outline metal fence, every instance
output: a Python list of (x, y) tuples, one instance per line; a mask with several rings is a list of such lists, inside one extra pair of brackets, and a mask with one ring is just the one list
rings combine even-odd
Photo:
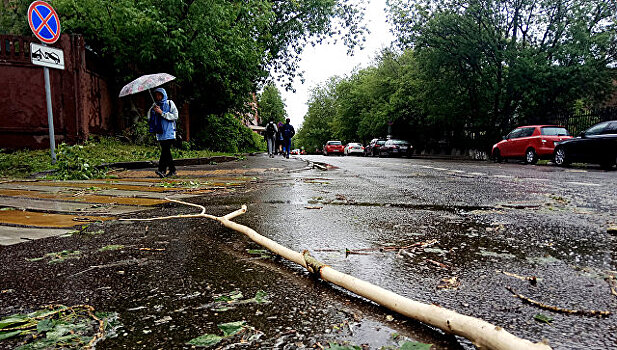
[(604, 121), (613, 120), (617, 120), (617, 107), (606, 107), (599, 109), (586, 111), (581, 113), (564, 113), (555, 115), (549, 118), (548, 123), (560, 125), (565, 127), (569, 131), (571, 135), (575, 136), (593, 125)]

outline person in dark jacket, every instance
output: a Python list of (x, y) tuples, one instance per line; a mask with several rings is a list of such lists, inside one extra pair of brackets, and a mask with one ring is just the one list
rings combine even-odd
[(267, 143), (267, 147), (269, 158), (273, 158), (276, 151), (275, 149), (276, 141), (276, 137), (278, 133), (278, 129), (274, 121), (270, 121), (266, 126), (265, 131), (265, 135), (264, 135)]
[(280, 155), (284, 154), (283, 153), (283, 139), (282, 130), (283, 124), (282, 122), (278, 122), (277, 129), (278, 131), (276, 135), (276, 153)]
[(287, 117), (286, 122), (282, 127), (282, 131), (281, 132), (283, 139), (283, 151), (285, 158), (289, 158), (290, 149), (291, 145), (291, 139), (295, 134), (295, 130), (291, 124), (290, 123), (290, 119), (288, 118)]
[[(176, 170), (171, 153), (171, 147), (176, 138), (176, 121), (178, 118), (178, 111), (174, 102), (168, 99), (165, 89), (161, 88), (157, 88), (154, 92), (154, 96), (156, 101), (149, 111), (150, 121), (150, 131), (156, 133), (156, 137), (161, 147), (161, 154), (159, 162), (158, 169), (155, 173), (162, 178), (176, 175)], [(167, 174), (165, 172), (167, 168), (170, 170)]]

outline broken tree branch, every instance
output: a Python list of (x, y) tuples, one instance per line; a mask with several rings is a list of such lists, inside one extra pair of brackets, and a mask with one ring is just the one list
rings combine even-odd
[(562, 308), (550, 305), (545, 304), (541, 302), (531, 299), (523, 295), (519, 294), (512, 288), (508, 286), (509, 287), (505, 287), (512, 293), (514, 297), (518, 298), (528, 303), (538, 307), (556, 312), (570, 314), (575, 314), (589, 316), (596, 316), (605, 317), (610, 315), (612, 313), (609, 311), (587, 310), (579, 310)]
[(230, 221), (247, 210), (245, 205), (239, 210), (221, 217), (205, 214), (205, 207), (176, 200), (172, 202), (194, 206), (203, 209), (200, 214), (172, 216), (137, 220), (145, 221), (192, 217), (205, 217), (218, 221), (226, 227), (239, 232), (276, 254), (302, 266), (311, 272), (318, 275), (324, 280), (335, 284), (403, 315), (439, 328), (443, 331), (465, 337), (480, 349), (519, 350), (527, 349), (547, 350), (552, 348), (543, 343), (534, 343), (517, 337), (502, 328), (477, 318), (460, 314), (454, 311), (434, 305), (423, 303), (406, 298), (393, 292), (346, 274), (340, 272), (312, 257), (306, 250), (302, 253), (294, 251), (274, 241), (259, 234), (249, 227)]

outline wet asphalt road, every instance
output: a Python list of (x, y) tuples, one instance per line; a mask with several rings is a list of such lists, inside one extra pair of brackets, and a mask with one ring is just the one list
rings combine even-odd
[[(246, 203), (249, 212), (235, 220), (297, 251), (308, 249), (318, 258), (337, 269), (419, 301), (434, 303), (494, 323), (521, 337), (534, 341), (547, 340), (554, 349), (609, 349), (617, 347), (617, 323), (613, 314), (607, 318), (565, 315), (521, 303), (504, 287), (509, 286), (530, 298), (562, 308), (617, 311), (617, 301), (604, 277), (617, 275), (617, 237), (606, 232), (617, 220), (617, 171), (607, 172), (593, 167), (565, 169), (555, 167), (440, 160), (305, 156), (287, 160), (259, 155), (243, 161), (180, 169), (181, 177), (194, 176), (204, 169), (216, 174), (254, 179), (244, 186), (222, 187), (186, 200), (206, 206), (208, 213), (223, 215)], [(449, 337), (312, 278), (292, 263), (252, 254), (246, 250), (259, 248), (242, 236), (201, 218), (144, 223), (113, 221), (92, 224), (80, 235), (53, 237), (0, 248), (0, 316), (31, 311), (45, 304), (92, 304), (97, 310), (118, 312), (121, 328), (96, 346), (105, 349), (191, 348), (185, 342), (204, 333), (217, 333), (217, 323), (243, 320), (263, 333), (260, 339), (243, 348), (312, 348), (318, 343), (347, 340), (377, 348), (398, 343), (396, 333), (409, 339), (435, 344), (434, 349), (474, 348), (466, 339)], [(232, 305), (227, 311), (212, 303), (218, 295), (240, 290), (247, 298), (264, 289), (271, 303)], [(57, 265), (24, 260), (64, 249), (79, 249), (81, 257)], [(167, 203), (152, 210), (124, 216), (143, 217), (195, 212), (195, 208)], [(345, 250), (407, 246), (419, 242), (432, 243), (424, 247), (345, 254)], [(307, 167), (307, 160), (334, 165), (327, 171)], [(551, 325), (533, 320), (540, 313), (554, 318)], [(112, 244), (123, 244), (124, 250), (98, 251)], [(535, 285), (511, 275), (538, 277)], [(440, 281), (455, 277), (459, 284), (448, 286)], [(0, 342), (0, 348), (11, 348), (12, 343)], [(162, 251), (141, 251), (140, 246)]]
[[(329, 164), (337, 168), (319, 174), (317, 179), (307, 181), (304, 174), (298, 176), (286, 191), (290, 192), (290, 209), (295, 211), (294, 233), (277, 235), (276, 239), (296, 249), (309, 246), (314, 249), (359, 249), (390, 245), (405, 246), (415, 242), (437, 240), (430, 248), (412, 252), (386, 252), (367, 255), (348, 255), (332, 252), (314, 252), (318, 257), (338, 269), (392, 290), (410, 298), (429, 303), (435, 303), (504, 327), (516, 335), (535, 341), (546, 339), (555, 349), (617, 349), (617, 323), (614, 315), (604, 318), (565, 315), (522, 304), (505, 287), (512, 287), (516, 292), (549, 305), (572, 309), (617, 311), (617, 296), (613, 295), (605, 278), (617, 274), (617, 237), (606, 232), (617, 220), (617, 171), (604, 171), (593, 167), (564, 169), (552, 166), (528, 166), (516, 163), (496, 164), (481, 162), (411, 159), (305, 156), (307, 160)], [(457, 289), (437, 289), (441, 279), (456, 277), (461, 284)], [(539, 313), (555, 318), (551, 325), (535, 321), (534, 316)], [(537, 276), (537, 285), (507, 275)], [(322, 209), (307, 210), (307, 202)], [(427, 259), (443, 263), (446, 267), (438, 266)]]

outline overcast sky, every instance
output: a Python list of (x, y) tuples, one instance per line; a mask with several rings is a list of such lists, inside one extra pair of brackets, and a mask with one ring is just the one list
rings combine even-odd
[(280, 86), (278, 87), (286, 106), (286, 110), (291, 120), (291, 124), (298, 128), (302, 123), (307, 110), (307, 102), (310, 89), (326, 81), (332, 76), (345, 76), (352, 72), (355, 67), (364, 68), (371, 65), (379, 51), (390, 44), (394, 38), (389, 31), (389, 25), (386, 21), (385, 8), (385, 0), (367, 0), (365, 18), (366, 24), (371, 33), (367, 35), (364, 50), (356, 50), (355, 56), (347, 56), (347, 49), (340, 40), (336, 45), (321, 45), (313, 47), (307, 47), (301, 57), (300, 70), (304, 72), (305, 83), (303, 85), (298, 78), (293, 85), (297, 92), (286, 91)]

